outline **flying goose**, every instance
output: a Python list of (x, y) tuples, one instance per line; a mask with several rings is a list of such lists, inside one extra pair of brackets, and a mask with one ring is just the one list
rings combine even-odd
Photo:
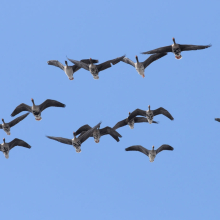
[(27, 113), (15, 119), (8, 123), (5, 123), (4, 119), (2, 119), (3, 124), (0, 124), (0, 129), (3, 129), (6, 133), (8, 135), (12, 134), (10, 132), (10, 128), (12, 127), (24, 119), (29, 113)]
[[(64, 71), (67, 76), (68, 76), (69, 80), (73, 80), (74, 79), (73, 74), (81, 68), (82, 67), (76, 66), (78, 65), (68, 66), (68, 64), (66, 60), (65, 62), (66, 66), (65, 66), (57, 60), (50, 60), (46, 62), (49, 64), (47, 65), (52, 65), (58, 67)], [(80, 61), (87, 64), (91, 63), (89, 59), (84, 59)], [(93, 58), (92, 62), (94, 63), (98, 63), (98, 60), (94, 60)]]
[(74, 138), (72, 139), (70, 139), (59, 137), (46, 136), (50, 139), (52, 139), (65, 144), (73, 145), (73, 146), (78, 154), (79, 153), (81, 152), (81, 145), (84, 141), (88, 139), (95, 129), (99, 128), (101, 123), (101, 122), (99, 123), (95, 126), (89, 130), (84, 133), (84, 134), (77, 138), (76, 135), (76, 134), (74, 131), (73, 134)]
[(139, 109), (134, 110), (130, 115), (129, 114), (128, 120), (130, 120), (135, 117), (135, 116), (140, 115), (147, 117), (147, 119), (150, 125), (153, 121), (153, 117), (157, 115), (162, 114), (167, 117), (171, 120), (175, 120), (174, 119), (170, 113), (165, 109), (161, 107), (155, 110), (150, 110), (150, 105), (148, 105), (148, 109), (147, 111)]
[(212, 45), (206, 45), (202, 46), (198, 45), (188, 45), (178, 44), (175, 42), (175, 38), (172, 38), (172, 39), (174, 43), (170, 46), (161, 47), (156, 49), (141, 53), (144, 54), (152, 54), (156, 53), (173, 52), (175, 54), (175, 58), (177, 59), (181, 59), (182, 58), (181, 53), (181, 51), (186, 51), (195, 50), (204, 49), (209, 47)]
[(31, 99), (33, 106), (29, 106), (23, 103), (17, 106), (12, 113), (11, 116), (14, 116), (18, 114), (23, 111), (28, 111), (32, 113), (37, 121), (40, 121), (42, 119), (41, 114), (42, 111), (49, 107), (65, 107), (65, 104), (62, 103), (55, 100), (48, 99), (41, 104), (39, 105), (35, 105), (34, 101), (35, 100)]
[(152, 150), (149, 150), (140, 145), (134, 145), (125, 149), (127, 151), (138, 151), (143, 153), (149, 157), (150, 161), (150, 162), (154, 162), (154, 160), (157, 154), (162, 151), (165, 150), (174, 150), (174, 148), (169, 145), (163, 144), (165, 145), (161, 145), (157, 150), (154, 150), (154, 146), (152, 146)]
[(215, 118), (216, 121), (220, 122), (220, 118)]
[(126, 57), (123, 58), (122, 61), (133, 66), (137, 70), (138, 74), (142, 76), (144, 79), (145, 75), (144, 72), (146, 67), (150, 65), (153, 62), (161, 58), (166, 55), (168, 54), (166, 53), (159, 53), (152, 55), (147, 59), (143, 62), (139, 62), (138, 57), (139, 56), (135, 56), (137, 61), (135, 64), (133, 61)]
[(126, 56), (123, 56), (116, 58), (97, 65), (94, 65), (94, 63), (92, 59), (90, 57), (90, 64), (88, 64), (78, 61), (71, 59), (67, 59), (76, 65), (81, 68), (84, 68), (86, 70), (90, 71), (90, 72), (93, 76), (94, 79), (99, 79), (99, 72), (111, 67), (111, 64), (115, 65), (116, 64), (121, 61), (122, 61), (122, 59)]
[[(129, 126), (132, 130), (134, 127), (134, 123), (136, 123), (147, 122), (148, 124), (148, 119), (144, 117), (133, 117), (135, 118), (131, 118), (130, 120), (127, 118), (121, 121), (120, 121), (117, 123), (116, 124), (113, 128), (115, 130), (119, 128), (119, 127), (123, 127), (124, 126), (129, 125)], [(151, 122), (153, 123), (157, 123), (159, 122), (153, 121)], [(129, 117), (131, 113), (129, 111)]]
[[(90, 137), (94, 137), (94, 141), (97, 143), (99, 143), (101, 136), (107, 135), (107, 134), (111, 135), (117, 142), (121, 141), (119, 139), (119, 137), (122, 137), (119, 133), (110, 127), (106, 126), (105, 128), (100, 129), (98, 128), (93, 131), (93, 133), (91, 133)], [(81, 134), (80, 135), (79, 137), (85, 133), (83, 132), (85, 132), (91, 129), (91, 127), (87, 124), (83, 126), (78, 129), (75, 133), (75, 135)]]
[(30, 149), (32, 147), (24, 141), (20, 139), (16, 138), (10, 142), (9, 143), (5, 143), (5, 138), (3, 138), (3, 142), (4, 143), (0, 144), (0, 151), (2, 151), (6, 159), (7, 158), (8, 160), (9, 156), (9, 152), (12, 148), (16, 146), (20, 146), (25, 147)]

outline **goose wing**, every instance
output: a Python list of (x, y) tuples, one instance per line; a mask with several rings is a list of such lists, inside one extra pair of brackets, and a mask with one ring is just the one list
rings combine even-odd
[(100, 129), (100, 132), (101, 136), (109, 134), (110, 135), (118, 142), (120, 141), (118, 137), (122, 137), (119, 133), (110, 127), (109, 126), (105, 126), (107, 127)]
[(87, 70), (89, 70), (89, 65), (83, 62), (74, 60), (72, 59), (67, 58), (67, 59), (76, 65), (81, 68), (83, 68)]
[(100, 127), (101, 122), (99, 123), (95, 126), (89, 130), (84, 133), (81, 137), (79, 137), (80, 142), (82, 143), (89, 138), (91, 134), (92, 134), (94, 130)]
[(2, 127), (2, 124), (0, 124), (0, 129), (4, 129)]
[(63, 70), (64, 70), (64, 65), (57, 60), (50, 60), (46, 62), (49, 64), (47, 65), (52, 65), (58, 67)]
[[(90, 59), (83, 59), (79, 61), (89, 65), (90, 63)], [(91, 58), (93, 64), (94, 63), (98, 63), (99, 61), (100, 60), (92, 59)]]
[[(135, 123), (147, 122), (148, 124), (148, 119), (144, 117), (135, 117), (134, 120)], [(158, 122), (154, 121), (151, 123), (157, 123), (158, 125)]]
[(125, 56), (122, 60), (123, 62), (131, 65), (134, 67), (135, 67), (135, 63), (133, 61), (126, 57)]
[(91, 127), (87, 124), (82, 126), (75, 132), (75, 135), (79, 135), (80, 134), (84, 131), (87, 131), (91, 129)]
[(151, 64), (153, 62), (165, 56), (166, 55), (168, 54), (166, 53), (158, 53), (156, 54), (151, 55), (148, 59), (147, 59), (143, 62), (144, 68), (145, 68)]
[(128, 119), (129, 121), (138, 115), (141, 115), (146, 117), (146, 111), (139, 109), (134, 110), (129, 116)]
[(161, 47), (156, 49), (145, 52), (140, 53), (142, 54), (148, 54), (161, 53), (172, 52), (172, 46), (171, 45), (169, 46)]
[(99, 72), (111, 67), (111, 60), (110, 60), (108, 61), (107, 61), (98, 65), (96, 65)]
[(10, 127), (12, 127), (21, 121), (29, 115), (29, 113), (27, 113), (15, 119), (8, 123)]
[(115, 58), (115, 59), (110, 60), (110, 62), (114, 65), (120, 62), (121, 60), (122, 62), (125, 57), (125, 55), (123, 55), (123, 56)]
[(171, 120), (175, 120), (174, 119), (170, 113), (165, 109), (161, 107), (155, 110), (153, 110), (153, 115), (155, 116), (161, 114), (162, 114), (167, 117)]
[(49, 107), (65, 107), (66, 105), (62, 103), (55, 100), (48, 99), (46, 100), (41, 104), (39, 106), (41, 112), (45, 109)]
[(131, 146), (125, 149), (127, 151), (138, 151), (143, 153), (148, 156), (149, 154), (149, 150), (140, 145), (135, 145)]
[(215, 118), (216, 121), (220, 122), (220, 118)]
[(128, 121), (127, 117), (126, 119), (120, 121), (112, 128), (115, 130), (119, 128), (119, 127), (123, 127), (123, 126), (127, 125)]
[(165, 145), (161, 145), (156, 151), (156, 155), (157, 154), (162, 151), (165, 150), (174, 150), (174, 148), (169, 145), (163, 144)]
[(24, 141), (20, 139), (16, 138), (7, 144), (9, 144), (9, 148), (11, 151), (12, 148), (16, 146), (20, 146), (25, 147), (30, 149), (32, 147)]
[(196, 50), (204, 49), (212, 46), (210, 45), (187, 45), (179, 44), (181, 51), (185, 51)]
[(14, 110), (11, 115), (12, 116), (14, 116), (18, 114), (23, 111), (27, 111), (32, 112), (31, 106), (25, 105), (27, 104), (21, 103), (23, 104), (18, 105)]
[(46, 136), (47, 138), (55, 140), (62, 143), (72, 145), (72, 139), (69, 139), (60, 137)]

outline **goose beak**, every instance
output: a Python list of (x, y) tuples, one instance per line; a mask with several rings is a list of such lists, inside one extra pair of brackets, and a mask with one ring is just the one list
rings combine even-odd
[(101, 142), (99, 140), (95, 140), (96, 144), (97, 143)]
[(145, 75), (142, 75), (143, 78), (145, 78)]

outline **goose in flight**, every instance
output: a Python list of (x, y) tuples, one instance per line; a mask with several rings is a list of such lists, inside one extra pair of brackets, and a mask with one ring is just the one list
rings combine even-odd
[(79, 153), (81, 152), (81, 145), (84, 141), (88, 139), (93, 132), (95, 130), (100, 127), (101, 122), (99, 123), (95, 126), (81, 135), (81, 136), (77, 138), (76, 135), (76, 134), (74, 131), (73, 134), (74, 138), (72, 139), (70, 139), (59, 137), (46, 136), (50, 139), (52, 139), (65, 144), (73, 145), (73, 146), (78, 154)]
[(153, 121), (154, 116), (161, 114), (162, 114), (167, 117), (171, 120), (175, 120), (174, 119), (170, 113), (165, 109), (161, 107), (155, 110), (151, 110), (150, 107), (150, 105), (148, 105), (148, 109), (147, 111), (139, 109), (134, 110), (130, 115), (129, 114), (128, 120), (130, 120), (138, 115), (143, 115), (141, 116), (147, 117), (147, 119), (150, 125)]
[(94, 65), (94, 63), (92, 59), (90, 57), (90, 64), (87, 64), (83, 62), (78, 61), (71, 59), (67, 59), (76, 65), (81, 68), (84, 68), (86, 70), (90, 71), (90, 72), (93, 76), (94, 79), (99, 79), (99, 72), (111, 67), (111, 64), (115, 65), (116, 64), (121, 61), (122, 61), (122, 59), (126, 56), (123, 56), (116, 58), (97, 65)]
[[(134, 123), (149, 122), (147, 118), (143, 117), (137, 117), (131, 118), (129, 121), (128, 116), (127, 118), (121, 121), (120, 121), (117, 123), (116, 124), (113, 128), (115, 130), (119, 128), (119, 127), (123, 127), (124, 126), (129, 125), (129, 126), (132, 130), (134, 127)], [(153, 121), (151, 122), (153, 123), (157, 123), (159, 122)], [(131, 113), (129, 111), (129, 117)]]
[[(69, 80), (73, 80), (74, 79), (73, 74), (81, 68), (82, 67), (76, 66), (78, 65), (68, 66), (68, 64), (66, 60), (65, 62), (66, 66), (65, 66), (57, 60), (51, 60), (47, 61), (48, 65), (52, 65), (58, 67), (63, 70), (69, 79)], [(87, 64), (91, 63), (89, 59), (84, 59), (80, 61)], [(98, 63), (98, 60), (94, 60), (93, 58), (92, 62), (94, 63)]]
[(48, 99), (41, 104), (39, 105), (35, 105), (34, 101), (32, 98), (31, 100), (33, 104), (32, 106), (27, 105), (23, 103), (17, 106), (12, 113), (11, 116), (14, 116), (18, 114), (23, 111), (28, 111), (32, 113), (37, 121), (40, 121), (42, 119), (41, 114), (42, 111), (49, 107), (65, 107), (65, 104), (62, 103), (55, 100)]
[(5, 123), (4, 119), (2, 119), (3, 124), (0, 124), (0, 129), (2, 129), (7, 133), (5, 134), (9, 135), (11, 134), (10, 129), (12, 127), (21, 121), (29, 115), (29, 113), (27, 113), (15, 119), (8, 123)]
[[(121, 141), (119, 139), (119, 137), (122, 137), (119, 133), (110, 127), (107, 126), (101, 129), (98, 128), (93, 131), (94, 132), (90, 134), (90, 137), (93, 137), (95, 142), (97, 143), (101, 142), (100, 141), (101, 136), (107, 135), (108, 134), (112, 136), (112, 138), (114, 138), (117, 142)], [(91, 129), (91, 127), (87, 124), (83, 126), (78, 129), (75, 133), (75, 135), (76, 135), (80, 134), (79, 138), (82, 135), (87, 131)]]
[(174, 43), (170, 46), (161, 47), (156, 49), (141, 53), (144, 54), (151, 54), (158, 53), (173, 52), (175, 54), (175, 58), (177, 59), (181, 59), (182, 58), (181, 53), (181, 51), (185, 51), (196, 50), (204, 49), (209, 47), (212, 45), (192, 45), (178, 44), (175, 42), (175, 38), (172, 38), (173, 42)]
[(0, 151), (2, 151), (6, 159), (7, 158), (8, 160), (9, 156), (9, 152), (12, 148), (16, 146), (20, 146), (25, 147), (30, 149), (32, 147), (24, 141), (20, 139), (16, 138), (10, 142), (9, 143), (5, 143), (5, 138), (3, 138), (3, 142), (4, 143), (0, 144)]
[(162, 151), (165, 150), (174, 150), (174, 148), (169, 145), (163, 144), (165, 145), (161, 145), (157, 150), (154, 150), (154, 146), (152, 146), (152, 150), (149, 150), (140, 145), (134, 145), (125, 149), (127, 151), (138, 151), (143, 153), (149, 157), (150, 161), (150, 162), (154, 162), (154, 160), (157, 154)]
[(134, 63), (133, 61), (126, 57), (123, 58), (122, 61), (133, 66), (134, 68), (135, 66), (135, 68), (139, 75), (140, 75), (144, 78), (145, 77), (145, 73), (144, 72), (146, 67), (150, 65), (153, 62), (161, 58), (166, 55), (168, 54), (166, 53), (159, 53), (152, 55), (147, 59), (143, 62), (139, 62), (138, 57), (137, 55), (136, 57), (136, 61), (138, 62)]

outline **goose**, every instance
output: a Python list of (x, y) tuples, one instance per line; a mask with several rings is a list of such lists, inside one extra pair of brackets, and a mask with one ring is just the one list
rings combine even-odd
[[(91, 133), (90, 137), (93, 137), (95, 142), (97, 143), (101, 142), (100, 141), (101, 136), (107, 135), (108, 134), (112, 136), (112, 138), (114, 138), (117, 142), (121, 141), (119, 139), (119, 137), (122, 137), (119, 133), (110, 127), (108, 126), (105, 127), (101, 129), (98, 128), (93, 131), (93, 133)], [(85, 133), (83, 132), (85, 132), (91, 129), (91, 127), (87, 124), (83, 126), (78, 129), (75, 133), (76, 135), (80, 134), (80, 136), (79, 137)]]
[(156, 49), (141, 53), (144, 54), (152, 54), (156, 53), (173, 52), (175, 54), (175, 58), (177, 59), (181, 59), (182, 58), (181, 51), (186, 51), (195, 50), (204, 49), (212, 46), (210, 45), (188, 45), (178, 44), (175, 42), (175, 38), (172, 38), (174, 44), (173, 44), (170, 46), (161, 47)]
[[(115, 130), (119, 128), (124, 126), (129, 125), (129, 126), (132, 130), (134, 127), (134, 123), (136, 123), (147, 122), (148, 124), (148, 119), (144, 117), (137, 117), (131, 118), (129, 121), (128, 116), (126, 119), (122, 120), (117, 123), (116, 124), (113, 128)], [(159, 122), (153, 121), (151, 122), (153, 123), (157, 123)], [(129, 117), (131, 113), (129, 111)]]
[(99, 123), (95, 126), (89, 130), (87, 131), (81, 136), (77, 138), (76, 135), (76, 134), (74, 131), (73, 134), (74, 138), (73, 139), (69, 139), (60, 137), (46, 136), (47, 138), (52, 139), (65, 144), (73, 145), (73, 146), (78, 154), (79, 153), (81, 152), (81, 144), (88, 139), (93, 132), (95, 130), (100, 127), (101, 122)]
[(174, 148), (169, 145), (164, 144), (162, 145), (156, 150), (154, 150), (154, 146), (152, 146), (152, 150), (149, 150), (140, 145), (134, 145), (129, 147), (124, 150), (128, 151), (138, 151), (143, 153), (149, 157), (150, 162), (154, 162), (154, 160), (157, 154), (162, 151), (165, 150), (174, 150)]
[[(49, 64), (47, 65), (52, 65), (58, 67), (63, 70), (69, 79), (69, 80), (73, 80), (74, 79), (73, 74), (80, 69), (80, 67), (76, 65), (70, 66), (69, 67), (67, 61), (65, 61), (66, 66), (65, 66), (57, 60), (50, 60), (46, 62)], [(89, 64), (90, 62), (90, 60), (88, 59), (84, 59), (82, 60), (81, 61), (81, 62)], [(98, 63), (98, 60), (94, 60), (93, 58), (92, 62), (94, 63)]]
[(49, 107), (65, 107), (65, 104), (62, 103), (55, 100), (48, 99), (41, 104), (39, 105), (35, 105), (34, 100), (35, 99), (31, 99), (33, 106), (29, 106), (23, 103), (17, 106), (12, 113), (11, 116), (14, 116), (18, 114), (23, 111), (28, 111), (32, 113), (37, 121), (38, 121), (42, 120), (41, 113), (44, 110)]
[(220, 122), (220, 118), (215, 118), (216, 121)]
[(152, 55), (147, 59), (143, 62), (139, 62), (138, 57), (139, 56), (135, 56), (137, 62), (135, 64), (133, 61), (126, 57), (123, 58), (122, 61), (133, 66), (133, 68), (134, 66), (139, 75), (141, 75), (144, 79), (145, 75), (145, 68), (151, 64), (153, 62), (161, 58), (166, 55), (168, 54), (166, 53), (158, 53), (153, 55)]
[(99, 79), (99, 72), (111, 67), (111, 64), (115, 65), (116, 64), (121, 61), (122, 61), (122, 59), (126, 56), (123, 56), (110, 60), (107, 61), (98, 65), (94, 65), (94, 63), (92, 59), (90, 57), (90, 64), (88, 64), (78, 61), (71, 59), (67, 59), (76, 65), (81, 68), (84, 68), (86, 70), (90, 71), (90, 72), (93, 76), (94, 79)]
[(20, 146), (25, 147), (30, 149), (32, 147), (24, 141), (20, 139), (16, 138), (10, 142), (9, 143), (5, 143), (5, 138), (3, 138), (3, 142), (4, 143), (0, 144), (0, 151), (2, 151), (6, 159), (10, 158), (9, 157), (9, 152), (12, 148), (16, 146)]
[(147, 111), (139, 109), (134, 110), (130, 115), (129, 114), (128, 120), (130, 120), (135, 117), (135, 116), (140, 115), (147, 117), (147, 119), (150, 125), (153, 121), (153, 117), (157, 115), (162, 114), (167, 117), (171, 120), (175, 120), (174, 119), (170, 113), (165, 109), (161, 107), (155, 110), (151, 110), (150, 107), (150, 105), (148, 105), (148, 109)]
[(27, 113), (15, 119), (8, 123), (5, 123), (4, 119), (2, 119), (3, 124), (0, 124), (0, 129), (2, 129), (7, 133), (5, 134), (9, 135), (11, 134), (10, 129), (12, 127), (21, 121), (29, 115), (29, 113)]

